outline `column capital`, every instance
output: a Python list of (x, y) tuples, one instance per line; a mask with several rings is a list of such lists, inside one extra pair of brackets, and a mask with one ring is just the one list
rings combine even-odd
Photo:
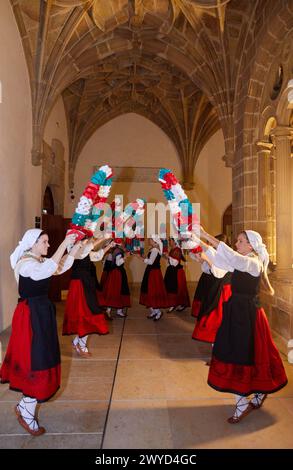
[(279, 125), (270, 131), (270, 135), (273, 137), (287, 137), (292, 140), (293, 136), (293, 129), (292, 127)]
[(256, 145), (258, 149), (258, 152), (260, 152), (264, 153), (268, 155), (270, 155), (272, 151), (274, 146), (273, 143), (266, 141), (258, 141), (257, 140)]

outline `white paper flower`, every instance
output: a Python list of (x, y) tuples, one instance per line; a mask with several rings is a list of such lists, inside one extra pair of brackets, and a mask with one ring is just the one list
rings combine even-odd
[(97, 226), (97, 222), (95, 222), (89, 219), (87, 219), (85, 223), (85, 227), (86, 229), (91, 231), (94, 232)]
[(136, 215), (141, 216), (144, 214), (144, 209), (137, 209), (136, 211)]
[(92, 219), (86, 219), (84, 225), (85, 228), (88, 229), (89, 229), (89, 227), (92, 221), (90, 220)]
[(180, 208), (177, 201), (173, 200), (168, 202), (170, 210), (172, 214), (172, 215), (176, 214), (180, 212)]
[(145, 203), (144, 200), (143, 200), (139, 198), (137, 200), (136, 198), (137, 205), (138, 203), (139, 208), (143, 208)]
[(78, 204), (76, 212), (80, 214), (85, 215), (89, 214), (92, 206), (92, 200), (82, 195)]
[(112, 173), (112, 169), (107, 165), (105, 165), (101, 167), (98, 169), (102, 171), (107, 175), (105, 176), (109, 177)]
[(180, 202), (182, 200), (186, 199), (187, 197), (182, 188), (180, 184), (178, 182), (177, 184), (172, 186), (171, 189), (176, 199), (176, 200)]
[(111, 189), (111, 186), (100, 186), (98, 193), (98, 196), (101, 197), (108, 197), (109, 194)]

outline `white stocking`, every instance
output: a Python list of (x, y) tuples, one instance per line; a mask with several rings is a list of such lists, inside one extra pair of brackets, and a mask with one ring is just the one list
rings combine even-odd
[(79, 337), (79, 345), (82, 351), (84, 352), (88, 352), (87, 343), (88, 335), (81, 337)]
[(254, 405), (259, 406), (262, 402), (264, 395), (265, 394), (260, 393), (256, 393), (252, 399), (253, 400), (251, 400)]
[(238, 395), (235, 395), (236, 405), (234, 416), (235, 417), (239, 418), (240, 415), (245, 411), (248, 406), (249, 403), (246, 397)]
[(155, 309), (151, 307), (150, 308), (150, 317), (154, 317), (156, 314), (156, 309)]
[(23, 419), (27, 424), (31, 430), (38, 430), (38, 426), (37, 422), (35, 418), (35, 411), (37, 403), (36, 399), (24, 396), (23, 397), (20, 401), (17, 406), (19, 412), (20, 412)]

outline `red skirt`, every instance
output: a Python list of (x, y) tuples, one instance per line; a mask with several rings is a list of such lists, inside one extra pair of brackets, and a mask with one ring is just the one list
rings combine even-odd
[(122, 286), (122, 273), (117, 267), (109, 272), (106, 281), (103, 292), (104, 292), (105, 304), (107, 307), (118, 308), (130, 307), (131, 305), (130, 298), (130, 294), (121, 294)]
[(284, 387), (287, 383), (287, 376), (281, 358), (272, 338), (267, 318), (263, 309), (258, 307), (256, 314), (254, 345), (254, 365), (241, 365), (225, 363), (218, 360), (213, 356), (209, 372), (208, 383), (212, 388), (222, 392), (228, 392), (245, 396), (255, 393), (273, 393)]
[(102, 289), (104, 289), (109, 273), (109, 271), (107, 271), (103, 270), (101, 277), (100, 284)]
[(192, 305), (192, 313), (190, 314), (196, 318), (197, 318), (201, 307), (202, 303), (200, 300), (194, 299)]
[[(109, 333), (108, 326), (104, 314), (93, 314), (87, 304), (82, 283), (82, 281), (74, 278), (70, 283), (66, 304), (64, 317), (62, 334), (67, 335), (76, 334), (81, 337), (86, 335), (95, 333), (100, 334), (105, 334)], [(105, 305), (105, 300), (102, 292), (97, 290), (98, 305)]]
[(20, 302), (17, 306), (15, 310), (12, 322), (12, 330), (7, 350), (0, 372), (0, 379), (2, 383), (9, 383), (10, 389), (21, 392), (26, 396), (37, 399), (40, 403), (48, 400), (56, 393), (60, 386), (61, 368), (59, 364), (49, 369), (36, 371), (31, 369), (31, 347), (33, 331), (32, 330), (30, 315), (30, 309), (27, 302)]
[(184, 269), (179, 269), (177, 272), (177, 278), (178, 288), (177, 293), (173, 293), (167, 292), (168, 300), (168, 304), (172, 306), (178, 306), (180, 305), (188, 307), (190, 306), (190, 301), (189, 297)]
[(140, 295), (139, 303), (147, 307), (160, 308), (165, 308), (173, 306), (168, 302), (168, 298), (162, 274), (160, 269), (152, 269), (149, 274), (147, 292), (141, 292)]
[(193, 339), (201, 341), (210, 343), (214, 343), (218, 329), (221, 324), (222, 320), (223, 308), (223, 302), (228, 301), (232, 293), (230, 283), (223, 286), (220, 296), (219, 302), (216, 308), (214, 309), (208, 314), (201, 317), (196, 324), (192, 336)]

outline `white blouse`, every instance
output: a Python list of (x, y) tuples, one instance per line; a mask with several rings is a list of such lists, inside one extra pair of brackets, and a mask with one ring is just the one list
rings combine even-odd
[(26, 258), (20, 260), (17, 264), (14, 271), (15, 277), (18, 284), (19, 279), (19, 275), (33, 279), (35, 281), (37, 281), (51, 277), (56, 271), (58, 267), (58, 264), (50, 258), (47, 259), (43, 262), (38, 261), (37, 259), (31, 258)]
[(116, 256), (116, 260), (115, 261), (117, 266), (121, 266), (125, 262), (124, 257), (120, 254), (119, 254)]
[(170, 265), (176, 267), (179, 263), (180, 262), (176, 259), (170, 256), (168, 256), (168, 260)]
[(248, 273), (255, 277), (259, 276), (263, 269), (262, 261), (253, 253), (246, 255), (242, 255), (238, 253), (231, 248), (227, 246), (224, 242), (220, 242), (216, 251), (216, 255), (214, 260), (214, 264), (218, 267), (227, 271), (232, 272), (235, 270)]
[(211, 271), (210, 266), (205, 260), (202, 264), (201, 262), (201, 268), (202, 272), (207, 274), (211, 274)]
[(75, 258), (78, 259), (83, 259), (87, 256), (89, 255), (92, 262), (97, 262), (102, 260), (104, 254), (104, 250), (102, 249), (101, 249), (97, 251), (96, 252), (92, 251), (94, 246), (92, 242), (89, 242), (91, 243), (87, 243), (81, 250), (79, 250)]
[(88, 243), (86, 243), (80, 250), (79, 248), (77, 255), (74, 257), (77, 259), (83, 259), (87, 256), (89, 255), (89, 254), (92, 250), (94, 246), (92, 242)]
[[(201, 269), (203, 273), (209, 274), (213, 274), (215, 277), (220, 278), (224, 277), (227, 272), (227, 270), (219, 268), (219, 267), (214, 264), (214, 262), (216, 255), (216, 251), (213, 247), (209, 247), (205, 252), (205, 253), (213, 265), (211, 266), (205, 261), (204, 260), (202, 264), (201, 262)], [(195, 260), (196, 260), (196, 255), (192, 253), (190, 253), (191, 258)]]
[(73, 263), (75, 258), (69, 254), (67, 254), (62, 257), (58, 265), (57, 270), (54, 274), (58, 275), (62, 274), (72, 267)]
[(150, 250), (150, 254), (149, 258), (145, 258), (144, 261), (145, 264), (152, 265), (154, 262), (156, 258), (159, 253), (159, 250), (155, 247)]
[(89, 255), (90, 255), (90, 259), (92, 262), (96, 262), (101, 261), (104, 255), (104, 251), (105, 250), (101, 249), (95, 252), (91, 251)]
[(226, 274), (228, 270), (222, 269), (219, 267), (215, 265), (215, 260), (217, 252), (213, 247), (209, 246), (207, 250), (205, 252), (206, 256), (208, 257), (212, 264), (212, 266), (209, 266), (209, 270), (215, 277), (219, 278), (223, 278)]

